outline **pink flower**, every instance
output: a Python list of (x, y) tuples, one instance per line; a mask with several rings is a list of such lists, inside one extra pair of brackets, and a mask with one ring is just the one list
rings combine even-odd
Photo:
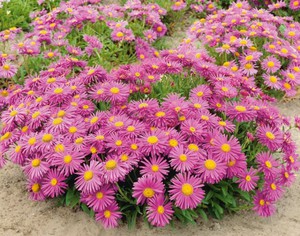
[(42, 186), (42, 190), (46, 196), (53, 198), (59, 196), (63, 194), (68, 186), (64, 181), (65, 181), (65, 177), (56, 169), (51, 169), (43, 179)]
[(175, 201), (175, 205), (184, 210), (185, 209), (191, 209), (195, 208), (199, 204), (200, 204), (204, 197), (205, 192), (202, 188), (204, 184), (201, 184), (201, 178), (192, 176), (188, 173), (183, 173), (185, 174), (178, 173), (171, 181), (171, 183), (169, 192), (170, 196), (170, 200), (174, 200)]
[(164, 186), (162, 182), (150, 176), (146, 176), (148, 177), (143, 177), (139, 178), (137, 182), (134, 183), (133, 188), (133, 192), (132, 196), (137, 199), (137, 204), (143, 204), (147, 201), (154, 197), (154, 196), (158, 194), (162, 194), (164, 190)]
[(258, 163), (259, 167), (258, 170), (264, 173), (266, 178), (275, 178), (279, 171), (278, 168), (279, 164), (269, 153), (263, 152), (258, 154), (257, 153), (256, 159)]
[(163, 180), (167, 175), (169, 171), (169, 167), (168, 163), (164, 158), (160, 157), (152, 157), (148, 160), (146, 159), (141, 163), (144, 165), (141, 169), (140, 173), (144, 176), (154, 177), (155, 178), (159, 180)]
[(255, 196), (254, 197), (254, 201), (253, 199), (254, 205), (253, 210), (256, 211), (257, 214), (263, 217), (267, 217), (270, 216), (275, 213), (276, 209), (274, 205), (274, 201), (269, 200), (266, 195), (259, 191), (257, 191)]
[(103, 210), (114, 203), (115, 197), (114, 199), (115, 192), (111, 185), (109, 184), (99, 187), (101, 188), (95, 192), (91, 194), (82, 194), (81, 199), (81, 201), (85, 203), (90, 207), (96, 212), (98, 212)]
[(167, 148), (168, 144), (168, 140), (167, 136), (160, 130), (158, 129), (154, 130), (155, 131), (145, 133), (140, 139), (141, 141), (141, 150), (145, 155), (149, 155), (153, 156), (158, 155), (162, 153), (164, 153)]
[(195, 166), (198, 162), (199, 158), (199, 155), (198, 154), (194, 152), (189, 150), (190, 149), (185, 148), (181, 145), (178, 145), (180, 146), (174, 148), (170, 153), (169, 155), (171, 159), (170, 161), (170, 165), (176, 170), (182, 172), (182, 173), (186, 171), (191, 171)]
[(281, 65), (279, 60), (273, 56), (270, 56), (266, 58), (262, 61), (262, 68), (268, 73), (274, 73), (278, 70), (280, 69)]
[(89, 165), (85, 164), (79, 169), (77, 173), (78, 177), (76, 179), (75, 184), (76, 188), (84, 193), (91, 193), (97, 191), (103, 183), (103, 177), (99, 163), (99, 162), (92, 160)]
[(118, 221), (122, 216), (122, 215), (116, 202), (113, 202), (113, 203), (106, 207), (102, 210), (96, 213), (95, 217), (96, 219), (96, 221), (100, 221), (103, 224), (104, 228), (113, 228), (118, 226)]
[(273, 128), (269, 126), (263, 125), (258, 127), (257, 134), (258, 139), (262, 144), (266, 146), (272, 151), (274, 151), (281, 147), (283, 142), (283, 135), (281, 131), (280, 132), (278, 128)]
[(169, 223), (172, 218), (174, 211), (172, 208), (172, 203), (170, 202), (166, 202), (166, 201), (163, 194), (161, 194), (155, 196), (149, 200), (148, 205), (146, 208), (146, 210), (149, 222), (154, 226), (161, 227), (163, 227)]
[(216, 158), (216, 156), (210, 153), (209, 152), (207, 157), (201, 157), (196, 166), (196, 174), (200, 175), (201, 178), (203, 183), (211, 183), (209, 184), (217, 183), (226, 176), (227, 163), (221, 158), (221, 159)]
[(237, 181), (239, 184), (239, 188), (244, 191), (249, 191), (254, 190), (257, 185), (257, 181), (259, 180), (259, 176), (256, 176), (257, 172), (256, 170), (251, 167), (249, 170), (250, 171), (244, 171), (243, 173), (239, 174), (240, 179)]

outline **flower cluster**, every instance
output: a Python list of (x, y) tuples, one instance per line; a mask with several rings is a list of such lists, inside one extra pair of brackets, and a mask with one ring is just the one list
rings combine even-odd
[[(35, 73), (30, 74), (23, 85), (16, 85), (0, 92), (1, 119), (2, 127), (0, 141), (0, 168), (9, 160), (21, 166), (27, 178), (30, 197), (34, 200), (43, 200), (65, 195), (75, 190), (80, 196), (80, 203), (95, 212), (95, 218), (108, 228), (117, 226), (120, 218), (133, 210), (146, 216), (152, 226), (165, 226), (174, 218), (181, 218), (197, 211), (204, 212), (205, 208), (218, 206), (214, 214), (218, 217), (218, 209), (228, 207), (229, 203), (219, 193), (214, 194), (228, 204), (222, 204), (213, 195), (220, 187), (235, 209), (237, 204), (233, 197), (248, 196), (255, 211), (262, 216), (269, 216), (275, 212), (275, 204), (283, 195), (285, 188), (290, 186), (300, 165), (290, 130), (292, 126), (287, 118), (283, 117), (269, 101), (273, 101), (256, 83), (257, 75), (277, 77), (280, 90), (285, 82), (291, 85), (288, 95), (298, 81), (297, 60), (298, 52), (294, 51), (297, 40), (279, 38), (276, 25), (268, 13), (255, 10), (246, 10), (251, 6), (237, 3), (227, 11), (222, 10), (191, 26), (189, 35), (177, 49), (156, 50), (150, 43), (158, 37), (162, 37), (166, 31), (165, 25), (158, 20), (166, 12), (156, 4), (143, 5), (138, 1), (128, 2), (123, 7), (116, 5), (102, 6), (96, 1), (77, 1), (61, 2), (60, 7), (47, 14), (42, 15), (35, 19), (33, 32), (28, 33), (24, 42), (16, 45), (18, 52), (33, 57), (46, 57), (53, 62)], [(84, 48), (69, 44), (67, 40), (86, 24), (104, 20), (114, 41), (136, 41), (134, 54), (138, 62), (120, 66), (109, 72), (99, 65), (92, 66), (89, 62), (96, 49), (106, 48), (106, 44), (94, 35), (80, 35), (87, 44)], [(142, 33), (145, 38), (135, 37), (129, 29), (127, 21), (112, 21), (111, 18), (124, 16), (125, 12), (133, 20), (143, 19), (151, 28)], [(262, 38), (273, 35), (274, 39), (269, 37), (263, 52), (256, 50), (259, 46), (250, 32), (252, 24), (255, 33)], [(193, 43), (199, 38), (223, 55), (214, 58), (209, 48), (199, 48)], [(1, 66), (9, 64), (9, 59), (4, 59)], [(276, 19), (292, 29), (283, 19)], [(185, 2), (178, 2), (175, 6), (179, 8)], [(299, 127), (299, 118), (295, 118), (296, 127)], [(269, 47), (273, 41), (277, 44), (275, 48)], [(228, 34), (226, 27), (230, 27), (232, 35)], [(246, 29), (238, 30), (238, 23)], [(261, 14), (269, 20), (264, 22)], [(50, 45), (60, 48), (55, 51)], [(278, 34), (268, 33), (271, 29)], [(296, 75), (293, 80), (289, 74)], [(224, 62), (221, 57), (229, 59)]]
[[(300, 83), (299, 77), (300, 69), (299, 59), (300, 55), (300, 46), (299, 42), (300, 36), (298, 32), (300, 24), (296, 22), (290, 22), (290, 19), (277, 17), (262, 9), (259, 10), (255, 9), (248, 10), (250, 6), (247, 2), (237, 2), (227, 10), (219, 10), (217, 14), (208, 16), (206, 20), (201, 20), (194, 23), (189, 30), (189, 37), (193, 39), (201, 40), (210, 50), (216, 59), (216, 63), (231, 70), (237, 76), (241, 76), (261, 85), (260, 86), (263, 91), (269, 93), (269, 90), (279, 90), (285, 92), (287, 96), (294, 96)], [(224, 56), (219, 56), (220, 52)]]

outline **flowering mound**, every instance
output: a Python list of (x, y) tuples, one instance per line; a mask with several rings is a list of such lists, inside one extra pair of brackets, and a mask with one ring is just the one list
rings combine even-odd
[(300, 65), (299, 61), (300, 55), (300, 36), (299, 31), (300, 25), (298, 22), (294, 22), (289, 18), (285, 18), (274, 16), (266, 10), (251, 9), (247, 2), (239, 2), (234, 4), (227, 10), (220, 10), (215, 14), (194, 23), (189, 30), (189, 37), (193, 39), (199, 39), (210, 52), (215, 59), (217, 64), (231, 69), (232, 73), (239, 76), (243, 76), (255, 83), (267, 94), (280, 95), (279, 90), (285, 92), (287, 96), (294, 96), (300, 83)]
[[(80, 49), (70, 46), (55, 33), (43, 29), (26, 36), (37, 39), (37, 43), (32, 45), (29, 39), (24, 52), (28, 53), (28, 46), (36, 50), (33, 56), (41, 57), (45, 54), (49, 57), (48, 47), (57, 46), (57, 60), (27, 78), (23, 86), (18, 85), (2, 91), (0, 103), (3, 110), (1, 120), (3, 126), (0, 141), (1, 153), (0, 168), (9, 160), (21, 166), (28, 181), (28, 190), (33, 201), (59, 197), (62, 203), (72, 206), (79, 205), (85, 211), (92, 215), (106, 227), (116, 227), (122, 217), (129, 225), (133, 225), (138, 215), (142, 215), (152, 226), (165, 226), (175, 219), (185, 222), (193, 222), (199, 216), (206, 218), (207, 214), (220, 219), (224, 212), (252, 208), (261, 216), (269, 216), (275, 212), (275, 204), (283, 195), (285, 188), (291, 185), (295, 178), (294, 172), (300, 168), (295, 144), (291, 139), (290, 129), (294, 127), (266, 100), (273, 100), (261, 91), (247, 73), (233, 70), (230, 66), (218, 65), (217, 60), (204, 48), (199, 49), (188, 38), (175, 50), (156, 50), (148, 43), (140, 38), (135, 38), (135, 55), (139, 63), (124, 65), (109, 72), (99, 66), (91, 66), (89, 58)], [(61, 28), (66, 22), (70, 23), (68, 31), (72, 37), (77, 27), (81, 27), (87, 19), (78, 13), (75, 17), (56, 24), (51, 20), (42, 21), (40, 25)], [(73, 12), (64, 3), (54, 11)], [(79, 3), (76, 7), (82, 12), (87, 6), (92, 12), (94, 4), (83, 6)], [(98, 41), (95, 47), (84, 52), (94, 54), (101, 47)], [(136, 4), (141, 7), (141, 3), (137, 2), (128, 6), (134, 9)], [(47, 14), (43, 17), (56, 18), (55, 14)], [(97, 41), (76, 32), (92, 42)], [(74, 23), (80, 16), (82, 21)], [(65, 48), (60, 46), (60, 42), (64, 42)], [(70, 56), (75, 53), (78, 58)]]

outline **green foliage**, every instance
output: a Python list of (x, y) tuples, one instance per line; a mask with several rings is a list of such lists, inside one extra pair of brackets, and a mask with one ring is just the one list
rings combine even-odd
[(30, 27), (30, 24), (31, 20), (29, 16), (33, 11), (39, 10), (44, 8), (50, 10), (55, 6), (57, 6), (60, 1), (61, 0), (56, 0), (52, 1), (48, 0), (41, 6), (38, 5), (37, 0), (11, 0), (11, 1), (7, 3), (7, 2), (4, 3), (2, 8), (0, 8), (0, 31), (11, 28), (12, 27), (19, 27), (26, 31), (28, 31)]

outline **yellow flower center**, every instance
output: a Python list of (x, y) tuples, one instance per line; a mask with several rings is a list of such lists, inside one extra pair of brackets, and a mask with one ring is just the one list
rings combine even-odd
[(286, 172), (285, 171), (284, 176), (287, 180), (289, 178), (289, 174), (290, 173)]
[(59, 94), (63, 93), (63, 89), (61, 88), (56, 88), (54, 91), (55, 94)]
[(98, 135), (97, 137), (96, 135), (96, 140), (104, 140), (105, 137), (102, 135)]
[(105, 165), (105, 166), (107, 170), (112, 170), (116, 168), (117, 166), (117, 162), (114, 160), (108, 160)]
[(40, 185), (38, 183), (34, 183), (31, 188), (34, 193), (36, 193), (40, 191)]
[(15, 116), (19, 113), (15, 110), (14, 110), (10, 112), (10, 116), (14, 117)]
[(98, 117), (93, 117), (90, 121), (91, 125), (92, 124), (96, 123), (99, 119)]
[(52, 186), (56, 186), (58, 182), (56, 178), (52, 178), (54, 179), (51, 179), (51, 184)]
[(28, 142), (29, 145), (34, 145), (36, 143), (36, 139), (37, 138), (33, 137), (29, 139)]
[(214, 170), (215, 169), (217, 165), (215, 161), (211, 159), (207, 159), (209, 160), (206, 160), (204, 164), (206, 169), (210, 170)]
[(90, 69), (87, 74), (90, 75), (91, 75), (96, 71), (94, 69)]
[(226, 44), (225, 44), (221, 46), (223, 47), (222, 48), (226, 50), (229, 49), (230, 49), (230, 45)]
[(183, 154), (182, 153), (179, 157), (179, 158), (181, 162), (186, 162), (187, 160), (187, 155)]
[(52, 58), (54, 55), (54, 53), (52, 52), (50, 52), (46, 55), (50, 58)]
[(267, 66), (271, 68), (275, 66), (274, 62), (273, 61), (269, 61), (267, 64)]
[(270, 131), (266, 132), (266, 137), (271, 140), (274, 140), (275, 139), (275, 135), (271, 132)]
[(172, 147), (174, 147), (178, 146), (178, 141), (175, 139), (170, 139), (169, 141), (169, 145)]
[(293, 6), (297, 7), (298, 5), (299, 7), (299, 1), (294, 1), (293, 4)]
[(121, 127), (125, 124), (121, 121), (119, 121), (115, 123), (115, 126), (117, 127)]
[(90, 106), (86, 105), (81, 106), (84, 108), (82, 109), (86, 109), (85, 110), (89, 108), (89, 107)]
[(110, 89), (110, 92), (114, 94), (118, 94), (120, 92), (119, 88), (115, 87), (114, 87)]
[(151, 169), (152, 169), (153, 172), (158, 172), (159, 170), (159, 166), (157, 165), (152, 165)]
[(47, 79), (47, 83), (50, 84), (56, 82), (56, 78), (52, 77), (52, 78)]
[(246, 111), (246, 107), (242, 106), (236, 106), (235, 109), (236, 111), (241, 112), (245, 112)]
[(82, 137), (80, 137), (76, 139), (75, 142), (77, 144), (82, 144), (84, 140)]
[(125, 35), (121, 32), (119, 32), (115, 35), (118, 37), (119, 37), (119, 38), (124, 36)]
[(157, 112), (156, 112), (155, 116), (158, 117), (164, 117), (166, 115), (165, 112), (161, 111)]
[(39, 167), (41, 163), (41, 160), (36, 158), (37, 159), (33, 159), (31, 163), (32, 165), (32, 167)]
[(92, 154), (96, 154), (97, 152), (97, 151), (96, 147), (91, 146), (93, 147), (90, 148), (90, 151)]
[(288, 52), (289, 51), (285, 48), (282, 48), (281, 51), (282, 53), (287, 54)]
[(259, 202), (260, 205), (263, 206), (265, 205), (265, 202), (262, 198)]
[(199, 109), (203, 106), (201, 104), (197, 103), (195, 103), (194, 106), (195, 108)]
[(68, 164), (71, 163), (72, 159), (72, 156), (71, 155), (68, 155), (64, 156), (64, 163)]
[(253, 60), (253, 56), (251, 55), (247, 55), (249, 56), (246, 56), (245, 60), (246, 58), (246, 61), (250, 61)]
[(50, 134), (44, 134), (42, 138), (42, 141), (45, 142), (49, 142), (53, 140), (53, 136)]
[(277, 188), (276, 184), (274, 183), (273, 182), (270, 186), (272, 190), (276, 190)]
[(182, 192), (185, 196), (189, 196), (193, 194), (194, 190), (193, 186), (192, 185), (188, 183), (184, 183), (182, 186), (181, 190)]
[(131, 132), (135, 131), (135, 127), (133, 126), (128, 126), (127, 129), (127, 131)]
[(102, 199), (104, 196), (105, 195), (101, 192), (97, 192), (96, 195), (97, 200), (98, 199)]
[(267, 168), (272, 168), (272, 163), (270, 161), (266, 161), (265, 164)]
[(121, 157), (120, 157), (123, 162), (129, 161), (127, 160), (129, 159), (128, 155), (124, 154), (122, 154)]
[(253, 67), (251, 63), (246, 63), (244, 66), (245, 69), (252, 69), (252, 67)]
[(153, 197), (155, 193), (153, 189), (151, 188), (145, 188), (143, 192), (144, 197), (148, 198), (152, 198)]
[(111, 211), (107, 210), (105, 210), (104, 213), (105, 218), (110, 218), (111, 216)]
[(69, 128), (69, 132), (73, 134), (77, 132), (77, 128), (74, 126), (72, 126)]
[(6, 64), (4, 65), (3, 65), (2, 69), (3, 67), (3, 69), (8, 71), (9, 69), (10, 71), (10, 66)]
[(269, 79), (269, 81), (273, 83), (277, 83), (277, 78), (274, 76), (270, 76)]
[(115, 142), (116, 146), (121, 146), (122, 145), (122, 141), (120, 140), (118, 140)]
[(226, 87), (222, 86), (221, 89), (222, 91), (227, 92), (228, 92), (229, 89)]
[(21, 146), (17, 145), (15, 148), (15, 152), (17, 153), (20, 152), (21, 148)]
[(159, 205), (157, 209), (157, 211), (159, 214), (163, 214), (165, 211), (164, 207), (161, 205)]
[(189, 150), (194, 151), (195, 151), (195, 152), (199, 150), (199, 147), (195, 144), (189, 144), (188, 147)]
[(226, 122), (224, 121), (219, 121), (219, 125), (225, 127), (226, 126)]
[(196, 131), (195, 127), (190, 127), (189, 129), (192, 133), (196, 132)]
[(147, 142), (150, 144), (156, 144), (158, 142), (158, 138), (155, 136), (151, 136), (147, 138)]
[(65, 148), (63, 144), (58, 144), (54, 147), (56, 148), (54, 148), (56, 153), (62, 152), (66, 149)]
[(86, 181), (90, 181), (93, 177), (93, 172), (90, 170), (89, 170), (85, 172), (84, 175), (84, 180)]
[(245, 180), (249, 182), (250, 180), (251, 182), (251, 177), (252, 176), (248, 175), (245, 177)]
[(222, 151), (227, 153), (231, 151), (231, 146), (228, 144), (226, 143), (222, 145), (221, 148)]
[(63, 121), (63, 119), (59, 117), (60, 118), (55, 118), (52, 123), (54, 125), (60, 125)]
[(291, 89), (291, 85), (289, 83), (285, 83), (283, 84), (286, 89), (289, 90)]
[(131, 144), (131, 149), (133, 150), (137, 150), (138, 148), (139, 147), (135, 144)]
[(33, 113), (32, 116), (33, 119), (37, 118), (40, 114), (40, 113), (41, 112), (37, 111)]

